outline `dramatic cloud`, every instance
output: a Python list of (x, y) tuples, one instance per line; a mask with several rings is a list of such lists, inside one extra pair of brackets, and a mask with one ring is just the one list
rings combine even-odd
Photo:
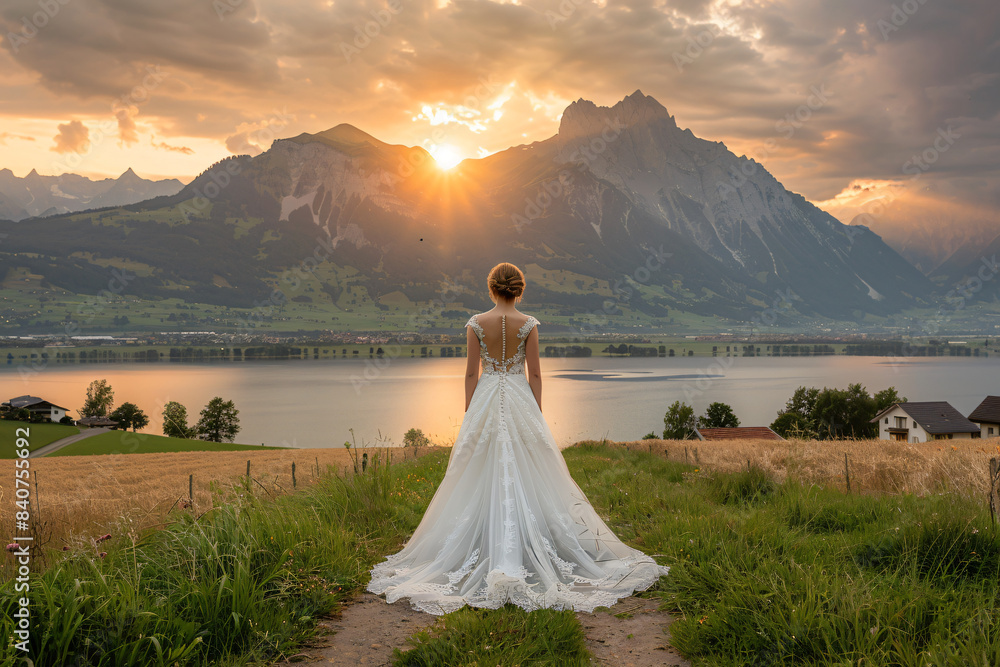
[(0, 145), (8, 145), (8, 141), (12, 139), (26, 141), (36, 141), (35, 137), (7, 132), (0, 132)]
[(59, 134), (54, 137), (55, 146), (49, 149), (58, 153), (81, 153), (86, 149), (89, 143), (89, 130), (80, 120), (73, 120), (68, 123), (58, 125)]
[[(759, 160), (789, 188), (815, 201), (831, 201), (854, 184), (879, 180), (907, 185), (903, 190), (937, 198), (954, 197), (988, 210), (997, 208), (1000, 155), (1000, 4), (992, 0), (905, 2), (885, 0), (620, 0), (526, 0), (516, 3), (471, 0), (305, 0), (293, 3), (265, 0), (140, 3), (106, 0), (68, 3), (25, 43), (13, 38), (37, 9), (36, 0), (6, 0), (0, 9), (4, 53), (0, 57), (0, 79), (14, 94), (0, 104), (0, 115), (14, 119), (59, 118), (72, 103), (76, 116), (117, 117), (121, 142), (127, 148), (147, 125), (163, 137), (192, 146), (198, 140), (215, 142), (219, 151), (255, 154), (267, 149), (272, 137), (319, 131), (347, 121), (388, 142), (424, 145), (430, 151), (452, 146), (471, 157), (548, 137), (556, 131), (562, 108), (579, 97), (610, 105), (637, 88), (661, 101), (685, 128)], [(278, 114), (287, 119), (280, 132), (260, 133)], [(125, 96), (130, 113), (107, 111)]]
[(134, 118), (137, 112), (131, 109), (125, 108), (121, 108), (116, 111), (115, 115), (118, 123), (119, 137), (122, 144), (129, 145), (134, 144), (138, 142), (138, 135)]
[(158, 149), (172, 151), (187, 154), (193, 154), (194, 150), (189, 147), (183, 146), (173, 146), (163, 142), (157, 142), (151, 139), (151, 145)]

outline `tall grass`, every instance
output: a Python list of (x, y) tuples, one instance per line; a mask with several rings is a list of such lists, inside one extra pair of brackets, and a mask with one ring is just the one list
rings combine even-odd
[(417, 633), (411, 640), (413, 648), (407, 651), (394, 650), (394, 664), (400, 667), (434, 667), (458, 665), (528, 665), (567, 667), (590, 665), (589, 654), (585, 647), (585, 633), (571, 611), (536, 610), (530, 613), (511, 605), (496, 610), (480, 610), (466, 607), (447, 615), (435, 628)]
[(718, 473), (625, 448), (590, 444), (564, 450), (568, 465), (596, 507), (610, 519), (609, 525), (673, 567), (653, 591), (679, 618), (671, 625), (672, 645), (700, 665), (995, 665), (1000, 663), (1000, 544), (982, 498), (971, 499), (960, 493), (851, 495), (786, 476), (782, 484), (759, 468)]
[[(323, 476), (312, 488), (273, 500), (261, 497), (257, 486), (244, 478), (241, 484), (213, 490), (213, 509), (202, 516), (184, 512), (161, 531), (145, 531), (129, 539), (109, 540), (103, 557), (93, 549), (70, 552), (57, 566), (33, 576), (31, 654), (35, 665), (232, 665), (274, 660), (315, 632), (315, 615), (328, 612), (367, 583), (369, 568), (386, 554), (397, 550), (413, 530), (444, 471), (447, 452), (440, 452), (390, 468), (375, 456), (365, 475)], [(9, 638), (13, 628), (10, 618), (17, 596), (10, 581), (0, 591), (0, 631)], [(14, 665), (16, 653), (10, 645), (0, 647), (0, 665)]]

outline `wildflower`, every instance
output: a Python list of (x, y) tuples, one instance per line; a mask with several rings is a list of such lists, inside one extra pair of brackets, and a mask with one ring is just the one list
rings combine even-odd
[(19, 547), (20, 546), (16, 543), (8, 543), (5, 548), (8, 552), (12, 552), (16, 551)]
[(111, 538), (111, 535), (112, 534), (108, 533), (96, 539), (96, 542), (99, 543), (107, 540)]
[(99, 555), (99, 557), (103, 559), (107, 554), (107, 552), (100, 552)]

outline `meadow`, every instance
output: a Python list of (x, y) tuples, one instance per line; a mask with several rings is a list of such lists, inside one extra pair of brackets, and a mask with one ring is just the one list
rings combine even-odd
[[(629, 443), (584, 442), (563, 451), (572, 474), (602, 516), (622, 539), (672, 568), (647, 594), (676, 615), (670, 643), (696, 665), (993, 665), (1000, 659), (1000, 627), (995, 614), (1000, 591), (1000, 547), (983, 494), (990, 441), (926, 451), (888, 449), (880, 442), (698, 443), (654, 440)], [(269, 665), (292, 654), (313, 633), (316, 617), (335, 612), (366, 585), (368, 568), (406, 543), (443, 475), (450, 450), (430, 448), (424, 456), (388, 464), (375, 458), (365, 475), (331, 467), (292, 494), (242, 479), (237, 464), (249, 455), (214, 451), (211, 456), (232, 456), (234, 486), (217, 485), (196, 496), (196, 508), (172, 510), (164, 526), (112, 532), (109, 540), (80, 539), (34, 576), (34, 664), (155, 665)], [(507, 607), (497, 612), (465, 609), (439, 619), (432, 630), (412, 636), (409, 649), (396, 654), (397, 665), (468, 664), (589, 665), (583, 634), (572, 612), (526, 613)], [(140, 457), (181, 457), (187, 454), (130, 455), (135, 479), (119, 471), (104, 486), (132, 483), (133, 498), (154, 497), (167, 460), (135, 467)], [(94, 495), (104, 477), (96, 471), (76, 492)], [(841, 480), (844, 450), (849, 454), (853, 493)], [(9, 582), (0, 591), (0, 610), (14, 608)], [(0, 665), (12, 664), (12, 650), (2, 647)], [(37, 461), (57, 466), (72, 459)], [(259, 452), (256, 456), (279, 456), (288, 452)], [(186, 474), (176, 477), (186, 493)]]

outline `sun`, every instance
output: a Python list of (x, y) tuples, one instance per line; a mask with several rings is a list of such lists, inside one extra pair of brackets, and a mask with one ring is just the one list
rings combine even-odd
[(436, 162), (438, 167), (443, 170), (448, 170), (455, 166), (465, 158), (455, 146), (448, 144), (442, 144), (431, 148), (430, 151)]

